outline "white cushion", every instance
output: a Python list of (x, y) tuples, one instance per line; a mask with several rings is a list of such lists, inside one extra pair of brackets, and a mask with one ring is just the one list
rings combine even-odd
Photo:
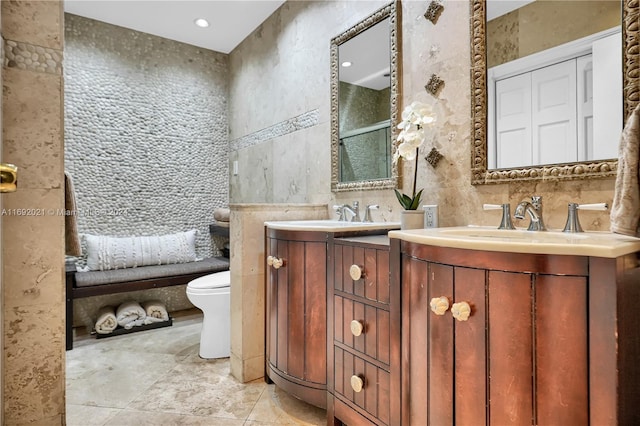
[(191, 262), (196, 260), (195, 240), (197, 231), (195, 230), (160, 236), (113, 237), (84, 234), (87, 250), (87, 265), (90, 270), (109, 270), (151, 265), (173, 264)]

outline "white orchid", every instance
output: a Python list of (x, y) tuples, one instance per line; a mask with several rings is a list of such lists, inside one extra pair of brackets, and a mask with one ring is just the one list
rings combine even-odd
[(415, 101), (404, 109), (401, 116), (402, 120), (397, 126), (400, 131), (397, 140), (399, 143), (392, 161), (397, 162), (400, 157), (408, 161), (416, 160), (416, 167), (414, 171), (413, 194), (413, 198), (401, 193), (396, 189), (395, 192), (400, 203), (406, 210), (415, 210), (419, 206), (422, 190), (416, 194), (417, 164), (417, 156), (420, 146), (424, 143), (426, 127), (431, 126), (435, 123), (436, 118), (431, 105)]

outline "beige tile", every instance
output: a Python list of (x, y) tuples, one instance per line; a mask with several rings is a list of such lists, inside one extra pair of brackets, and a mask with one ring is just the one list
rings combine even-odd
[(64, 315), (63, 304), (55, 306), (41, 305), (14, 307), (4, 310), (4, 360), (3, 364), (4, 380), (4, 407), (6, 424), (50, 424), (62, 415), (64, 410), (64, 376), (65, 372), (64, 359)]
[(154, 384), (130, 404), (128, 408), (144, 411), (151, 411), (200, 416), (219, 417), (233, 419), (246, 419), (255, 404), (264, 390), (266, 385), (263, 381), (259, 381), (242, 384), (230, 376), (228, 359), (216, 361), (204, 362), (183, 362)]
[(144, 411), (140, 411), (125, 409), (120, 412), (114, 417), (105, 423), (105, 426), (148, 426), (171, 425), (216, 426), (243, 426), (244, 420), (231, 419), (218, 417), (208, 417)]
[(265, 308), (264, 275), (245, 275), (243, 278), (242, 299), (243, 303), (242, 332), (242, 342), (243, 359), (253, 358), (259, 356), (264, 355), (265, 351), (264, 335), (265, 325)]
[(107, 349), (103, 346), (98, 346), (94, 348), (82, 348), (68, 352), (67, 361), (68, 368), (67, 379), (67, 402), (71, 404), (98, 406), (116, 408), (125, 408), (133, 400), (148, 391), (151, 386), (175, 367), (176, 361), (172, 355), (162, 354), (148, 354), (143, 352), (127, 351), (125, 346), (119, 350)]
[(326, 410), (310, 405), (291, 396), (274, 385), (268, 385), (266, 390), (262, 395), (247, 420), (254, 422), (255, 425), (267, 424), (290, 425), (316, 425), (320, 426), (326, 424)]
[(243, 363), (242, 381), (245, 382), (262, 379), (264, 378), (265, 366), (265, 356), (261, 355), (253, 358), (245, 359)]
[(63, 277), (64, 273), (64, 242), (63, 238), (64, 218), (51, 212), (61, 206), (62, 190), (41, 190), (21, 189), (14, 193), (3, 195), (3, 252), (4, 270), (3, 274), (5, 307), (12, 306), (37, 305), (47, 303), (54, 303), (62, 306), (64, 295)]
[(62, 92), (62, 76), (5, 68), (3, 75), (3, 161), (12, 163), (18, 166), (18, 185), (19, 189), (36, 188), (60, 188), (63, 181)]
[(67, 404), (66, 426), (102, 426), (115, 417), (122, 411), (121, 409), (100, 407), (80, 405), (71, 404)]
[(2, 1), (3, 28), (2, 26), (3, 37), (10, 40), (26, 42), (33, 44), (51, 48), (62, 49), (63, 43), (63, 1)]

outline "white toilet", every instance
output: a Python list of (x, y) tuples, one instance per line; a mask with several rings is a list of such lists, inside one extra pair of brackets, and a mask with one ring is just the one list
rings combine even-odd
[(201, 334), (199, 356), (208, 359), (229, 357), (230, 353), (230, 271), (224, 271), (201, 277), (191, 281), (187, 286), (186, 294), (191, 303), (204, 312), (204, 316)]

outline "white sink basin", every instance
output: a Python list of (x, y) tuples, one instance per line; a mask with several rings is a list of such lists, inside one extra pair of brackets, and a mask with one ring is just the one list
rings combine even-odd
[(389, 237), (417, 243), (445, 247), (492, 251), (540, 254), (580, 255), (613, 258), (640, 250), (640, 239), (607, 232), (566, 233), (558, 231), (528, 231), (523, 229), (509, 230), (500, 230), (495, 228), (467, 226), (462, 227), (438, 228), (390, 232)]
[(289, 230), (298, 230), (321, 231), (327, 232), (348, 231), (391, 229), (400, 229), (400, 222), (347, 222), (335, 220), (298, 220), (296, 221), (273, 221), (265, 222), (265, 225), (272, 229)]

